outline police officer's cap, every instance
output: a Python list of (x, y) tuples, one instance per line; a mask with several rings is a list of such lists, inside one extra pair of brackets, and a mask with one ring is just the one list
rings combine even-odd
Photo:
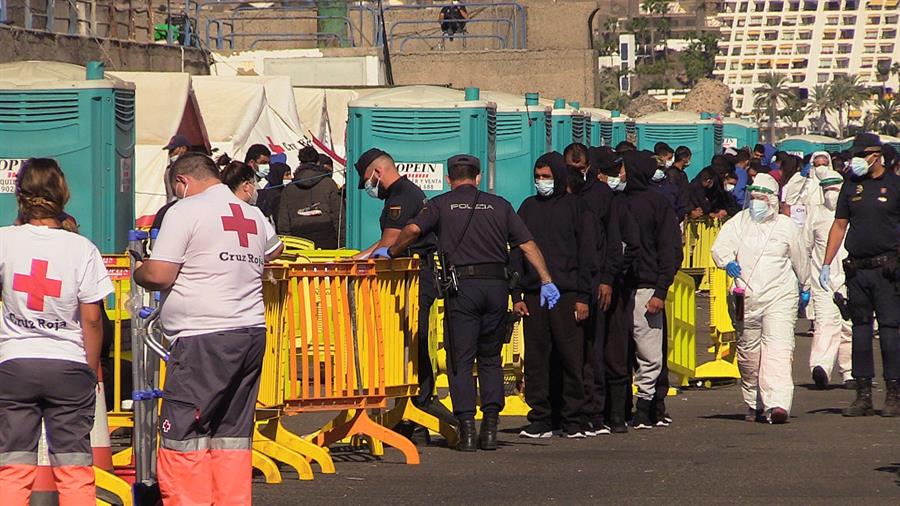
[(480, 161), (478, 158), (470, 155), (463, 154), (459, 154), (452, 157), (448, 160), (448, 168), (458, 165), (467, 165), (473, 167), (477, 172), (481, 173)]
[(864, 153), (880, 152), (882, 148), (882, 144), (878, 135), (871, 133), (861, 133), (856, 136), (850, 149), (851, 155), (856, 156), (860, 155)]
[(366, 170), (371, 163), (383, 156), (390, 156), (386, 152), (377, 148), (371, 148), (361, 155), (355, 164), (356, 170), (359, 176), (358, 188), (362, 190), (365, 186), (365, 182), (364, 179)]

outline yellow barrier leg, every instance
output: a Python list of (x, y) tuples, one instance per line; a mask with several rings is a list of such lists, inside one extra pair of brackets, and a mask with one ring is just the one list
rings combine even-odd
[(415, 423), (427, 429), (444, 437), (450, 447), (455, 446), (457, 442), (457, 432), (454, 427), (423, 411), (416, 407), (413, 403), (411, 397), (403, 397), (398, 399), (394, 407), (386, 413), (373, 417), (376, 422), (385, 427), (393, 427), (402, 421), (407, 421)]
[(94, 467), (96, 487), (112, 494), (115, 495), (123, 506), (132, 506), (133, 502), (131, 486), (125, 481), (114, 474), (97, 467)]
[[(318, 430), (303, 437), (309, 441), (317, 440), (321, 433), (330, 431), (339, 426), (349, 423), (355, 416), (357, 410), (352, 409), (342, 411), (338, 414), (329, 422)], [(345, 442), (349, 444), (349, 440)]]
[(262, 453), (254, 449), (252, 451), (252, 467), (261, 471), (265, 478), (265, 482), (269, 484), (276, 484), (282, 482), (281, 474), (276, 463), (271, 459)]
[(311, 466), (304, 456), (260, 434), (258, 430), (254, 427), (253, 442), (253, 449), (272, 459), (290, 466), (295, 469), (300, 480), (311, 480), (314, 478)]
[(334, 463), (327, 449), (316, 445), (291, 432), (282, 425), (280, 418), (270, 420), (259, 426), (259, 433), (263, 436), (303, 456), (309, 461), (313, 461), (318, 464), (322, 473), (327, 474), (332, 474), (336, 473)]
[(394, 447), (403, 453), (407, 464), (413, 465), (420, 463), (419, 455), (414, 444), (403, 436), (376, 423), (369, 417), (365, 410), (357, 410), (352, 419), (346, 423), (335, 427), (330, 430), (322, 430), (316, 437), (317, 444), (324, 447), (341, 440), (348, 436), (363, 434)]
[(127, 448), (112, 455), (113, 467), (125, 467), (131, 465), (133, 461), (133, 450), (132, 446)]

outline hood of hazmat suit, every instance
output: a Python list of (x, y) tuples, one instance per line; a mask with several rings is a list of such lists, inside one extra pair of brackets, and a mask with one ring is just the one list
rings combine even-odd
[[(830, 153), (823, 151), (818, 151), (813, 153), (810, 159), (811, 169), (805, 178), (800, 172), (795, 173), (785, 185), (783, 189), (784, 201), (791, 209), (791, 216), (798, 226), (804, 226), (807, 217), (811, 208), (824, 202), (819, 186), (820, 181), (819, 174), (827, 170), (832, 170)], [(817, 160), (820, 165), (816, 166)]]

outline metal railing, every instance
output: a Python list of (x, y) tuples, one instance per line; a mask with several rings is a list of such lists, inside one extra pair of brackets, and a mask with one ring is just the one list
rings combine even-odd
[[(397, 49), (401, 50), (409, 40), (425, 40), (446, 38), (440, 27), (439, 14), (444, 7), (465, 7), (468, 12), (468, 19), (454, 21), (466, 27), (481, 24), (488, 25), (491, 33), (469, 33), (465, 30), (456, 33), (452, 36), (463, 41), (474, 39), (486, 39), (497, 40), (501, 49), (525, 49), (527, 45), (526, 12), (522, 3), (508, 1), (478, 3), (470, 2), (462, 2), (458, 4), (444, 3), (437, 3), (429, 5), (384, 5), (385, 24), (387, 33), (387, 42), (389, 46), (397, 45)], [(431, 13), (427, 19), (415, 20), (404, 19), (392, 20), (391, 13), (413, 13), (417, 11)], [(419, 26), (424, 27), (412, 33), (397, 33), (397, 26)], [(379, 37), (379, 45), (384, 43), (384, 37)]]
[[(419, 32), (415, 32), (410, 34), (396, 34), (395, 32), (397, 27), (423, 25), (433, 27), (434, 21), (403, 20), (391, 23), (388, 33), (388, 43), (392, 45), (395, 40), (399, 40), (398, 50), (402, 52), (406, 43), (412, 40), (437, 40), (442, 41), (450, 37), (444, 33), (434, 34), (427, 34)], [(471, 34), (466, 31), (455, 32), (452, 38), (461, 40), (465, 47), (468, 40), (487, 39), (499, 41), (497, 49), (508, 49), (510, 38), (502, 34)], [(511, 33), (513, 30), (514, 24), (511, 20), (502, 18), (479, 18), (466, 20), (466, 27), (471, 24), (490, 23), (494, 25), (507, 25)], [(430, 30), (432, 33), (436, 30)]]

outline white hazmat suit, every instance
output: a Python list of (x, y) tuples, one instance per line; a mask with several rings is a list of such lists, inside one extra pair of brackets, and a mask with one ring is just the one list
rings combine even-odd
[(838, 172), (831, 170), (830, 156), (827, 167), (815, 168), (821, 189), (823, 203), (810, 206), (804, 231), (804, 246), (808, 252), (810, 263), (810, 284), (812, 301), (816, 305), (815, 328), (810, 355), (810, 371), (813, 372), (816, 367), (821, 367), (829, 380), (836, 362), (843, 381), (851, 380), (852, 344), (851, 323), (843, 320), (837, 307), (832, 300), (836, 290), (846, 297), (845, 279), (842, 262), (848, 255), (842, 243), (837, 255), (831, 265), (829, 289), (823, 289), (818, 281), (822, 267), (829, 234), (833, 223), (837, 198), (843, 182), (842, 176)]
[[(745, 288), (744, 305), (744, 332), (738, 339), (737, 356), (741, 379), (743, 399), (749, 410), (772, 417), (773, 410), (783, 410), (785, 420), (791, 409), (793, 392), (792, 363), (794, 344), (794, 333), (799, 301), (799, 283), (806, 287), (809, 275), (808, 258), (803, 248), (797, 226), (789, 217), (779, 214), (778, 184), (769, 174), (758, 174), (748, 189), (748, 209), (743, 210), (724, 224), (711, 249), (712, 257), (718, 267), (725, 268), (732, 261), (741, 266), (741, 274), (736, 284)], [(754, 205), (753, 200), (763, 202)]]

